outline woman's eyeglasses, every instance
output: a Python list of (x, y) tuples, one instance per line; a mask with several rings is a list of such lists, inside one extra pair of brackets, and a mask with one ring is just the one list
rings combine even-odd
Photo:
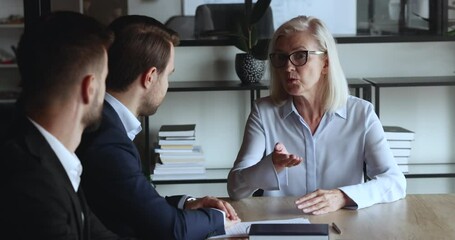
[(273, 67), (278, 68), (284, 67), (287, 63), (288, 59), (295, 66), (302, 66), (306, 64), (308, 59), (308, 55), (311, 54), (317, 55), (324, 54), (326, 53), (321, 51), (315, 51), (301, 50), (292, 53), (288, 55), (289, 54), (279, 53), (271, 53), (269, 56), (271, 63)]

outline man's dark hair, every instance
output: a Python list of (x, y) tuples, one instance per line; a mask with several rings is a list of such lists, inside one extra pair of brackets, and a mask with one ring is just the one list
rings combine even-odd
[[(19, 69), (21, 76), (22, 93), (20, 98), (23, 100), (23, 104), (38, 108), (47, 104), (57, 96), (63, 97), (71, 92), (71, 88), (82, 79), (89, 69), (102, 69), (102, 63), (103, 57), (113, 40), (113, 35), (111, 31), (92, 18), (79, 13), (61, 11), (63, 12), (54, 12), (41, 17), (34, 23), (28, 26), (21, 38), (19, 42), (17, 56)], [(102, 70), (93, 72), (97, 73)]]
[(119, 92), (127, 90), (131, 83), (141, 74), (152, 67), (156, 67), (159, 73), (165, 70), (170, 58), (171, 43), (175, 46), (179, 44), (179, 38), (176, 32), (166, 27), (160, 22), (150, 17), (137, 15), (129, 15), (120, 17), (113, 21), (108, 27), (115, 33), (115, 40), (108, 52), (108, 61), (109, 71), (106, 83), (107, 89)]

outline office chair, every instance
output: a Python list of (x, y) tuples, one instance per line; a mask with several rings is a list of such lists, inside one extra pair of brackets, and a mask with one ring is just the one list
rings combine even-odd
[(165, 26), (173, 30), (178, 33), (180, 39), (183, 40), (190, 40), (195, 38), (194, 33), (195, 16), (173, 16), (165, 22)]
[[(199, 5), (196, 9), (194, 27), (194, 35), (197, 39), (206, 38), (209, 36), (216, 39), (223, 38), (227, 38), (225, 32), (236, 32), (236, 21), (241, 18), (243, 18), (244, 12), (244, 4), (231, 4), (207, 4)], [(269, 6), (265, 14), (257, 24), (258, 35), (259, 39), (270, 38), (272, 37), (274, 31), (272, 10)]]

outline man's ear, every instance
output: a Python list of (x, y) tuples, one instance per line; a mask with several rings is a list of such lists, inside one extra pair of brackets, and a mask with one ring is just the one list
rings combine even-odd
[(158, 71), (156, 67), (152, 67), (142, 74), (141, 81), (142, 86), (147, 89), (151, 87), (153, 84), (153, 83), (157, 81), (158, 77)]
[(83, 79), (81, 85), (81, 95), (83, 103), (87, 104), (88, 103), (91, 101), (92, 101), (93, 95), (94, 95), (96, 86), (95, 85), (96, 83), (94, 75), (86, 75)]

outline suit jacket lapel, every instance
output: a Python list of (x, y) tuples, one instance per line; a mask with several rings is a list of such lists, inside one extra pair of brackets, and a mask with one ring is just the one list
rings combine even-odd
[(138, 150), (136, 146), (128, 137), (128, 135), (124, 126), (119, 116), (112, 106), (106, 101), (104, 101), (103, 114), (103, 121), (107, 121), (109, 125), (112, 125), (119, 129), (124, 133), (123, 135), (126, 139), (124, 140), (130, 142), (133, 147), (133, 149), (135, 157), (138, 161), (139, 166), (141, 166), (140, 155)]
[(52, 149), (49, 144), (36, 127), (29, 121), (27, 121), (26, 128), (25, 142), (30, 150), (31, 154), (35, 156), (55, 174), (57, 178), (64, 182), (62, 185), (70, 198), (74, 214), (77, 219), (77, 221), (79, 236), (82, 236), (84, 227), (83, 226), (82, 214), (84, 209), (81, 206), (80, 200), (77, 194), (74, 190), (72, 186), (71, 182), (67, 174), (60, 161)]

